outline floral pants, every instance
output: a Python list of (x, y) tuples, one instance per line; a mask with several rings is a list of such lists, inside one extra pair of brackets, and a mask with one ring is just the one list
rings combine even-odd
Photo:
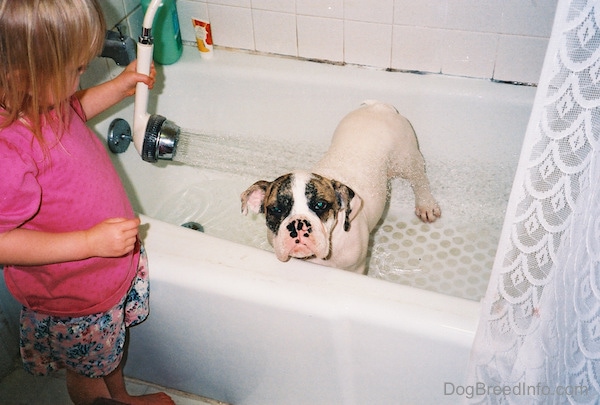
[(46, 375), (53, 371), (64, 368), (89, 377), (101, 377), (109, 374), (116, 369), (122, 359), (127, 327), (135, 325), (145, 320), (148, 314), (149, 288), (147, 258), (142, 246), (137, 274), (128, 293), (117, 305), (106, 312), (73, 318), (52, 316), (35, 312), (23, 306), (21, 313), (20, 344), (21, 356), (25, 370), (34, 375)]

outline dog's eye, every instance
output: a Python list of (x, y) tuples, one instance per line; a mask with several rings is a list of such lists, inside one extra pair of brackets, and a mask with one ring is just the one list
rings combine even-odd
[(329, 208), (329, 205), (327, 201), (321, 200), (316, 200), (312, 205), (311, 209), (317, 213), (319, 213), (323, 212)]
[(282, 209), (278, 206), (271, 206), (267, 208), (268, 213), (272, 215), (279, 215), (282, 213)]

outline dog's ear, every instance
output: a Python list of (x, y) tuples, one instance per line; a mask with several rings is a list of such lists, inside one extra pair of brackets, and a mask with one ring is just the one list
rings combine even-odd
[(351, 188), (340, 182), (333, 180), (332, 184), (336, 194), (340, 210), (345, 210), (344, 231), (349, 231), (351, 226), (350, 223), (355, 218), (362, 207), (362, 199)]
[(248, 189), (241, 194), (241, 210), (242, 214), (246, 215), (249, 210), (254, 213), (264, 213), (264, 200), (267, 188), (270, 184), (270, 182), (263, 180), (259, 180), (248, 188)]

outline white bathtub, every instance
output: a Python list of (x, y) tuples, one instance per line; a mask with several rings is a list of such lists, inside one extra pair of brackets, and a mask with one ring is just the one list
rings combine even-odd
[[(218, 199), (212, 203), (224, 217), (239, 216), (241, 224), (225, 231), (234, 234), (260, 220), (241, 217), (238, 196), (243, 188), (222, 193), (219, 173), (168, 162), (145, 163), (131, 146), (125, 154), (113, 156), (136, 208), (142, 215), (143, 231), (151, 268), (151, 314), (148, 320), (132, 330), (126, 375), (234, 404), (440, 404), (460, 401), (451, 388), (462, 384), (479, 312), (478, 302), (297, 261), (280, 263), (271, 252), (207, 235), (156, 219), (182, 201), (187, 208), (195, 202), (181, 193), (194, 188)], [(444, 211), (440, 224), (469, 222), (471, 209), (487, 212), (489, 200), (500, 201), (498, 212), (489, 213), (490, 222), (500, 222), (534, 94), (532, 88), (468, 79), (377, 71), (216, 50), (213, 61), (201, 61), (195, 49), (187, 46), (181, 61), (158, 71), (162, 85), (152, 93), (150, 112), (160, 113), (184, 128), (211, 132), (264, 137), (279, 145), (285, 139), (323, 148), (339, 119), (364, 99), (373, 98), (393, 103), (414, 124), (429, 167), (433, 188)], [(91, 124), (103, 137), (112, 119), (119, 116), (131, 121), (133, 107), (120, 105)], [(464, 180), (483, 179), (484, 189), (501, 194), (481, 197), (481, 188)], [(504, 177), (496, 181), (488, 168), (497, 167)], [(394, 214), (404, 216), (402, 202)], [(430, 270), (428, 276), (445, 278)], [(403, 199), (394, 192), (391, 199)], [(437, 269), (442, 274), (452, 269)]]

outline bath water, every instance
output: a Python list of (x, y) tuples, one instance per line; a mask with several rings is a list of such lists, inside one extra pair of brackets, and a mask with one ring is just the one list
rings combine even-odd
[[(442, 209), (442, 217), (432, 224), (422, 223), (414, 214), (414, 196), (407, 182), (399, 178), (391, 182), (389, 208), (373, 233), (370, 251), (369, 276), (478, 301), (485, 292), (492, 266), (515, 168), (478, 161), (460, 162), (428, 159), (425, 155), (432, 191)], [(185, 129), (180, 136), (175, 161), (201, 168), (195, 183), (182, 185), (180, 190), (164, 201), (156, 213), (148, 213), (157, 218), (180, 225), (190, 221), (200, 223), (207, 234), (267, 250), (273, 251), (266, 238), (266, 229), (263, 215), (241, 215), (239, 197), (246, 188), (259, 179), (272, 180), (280, 175), (295, 169), (309, 169), (326, 150), (327, 145), (306, 147), (299, 141), (292, 143), (231, 134), (198, 134)]]

